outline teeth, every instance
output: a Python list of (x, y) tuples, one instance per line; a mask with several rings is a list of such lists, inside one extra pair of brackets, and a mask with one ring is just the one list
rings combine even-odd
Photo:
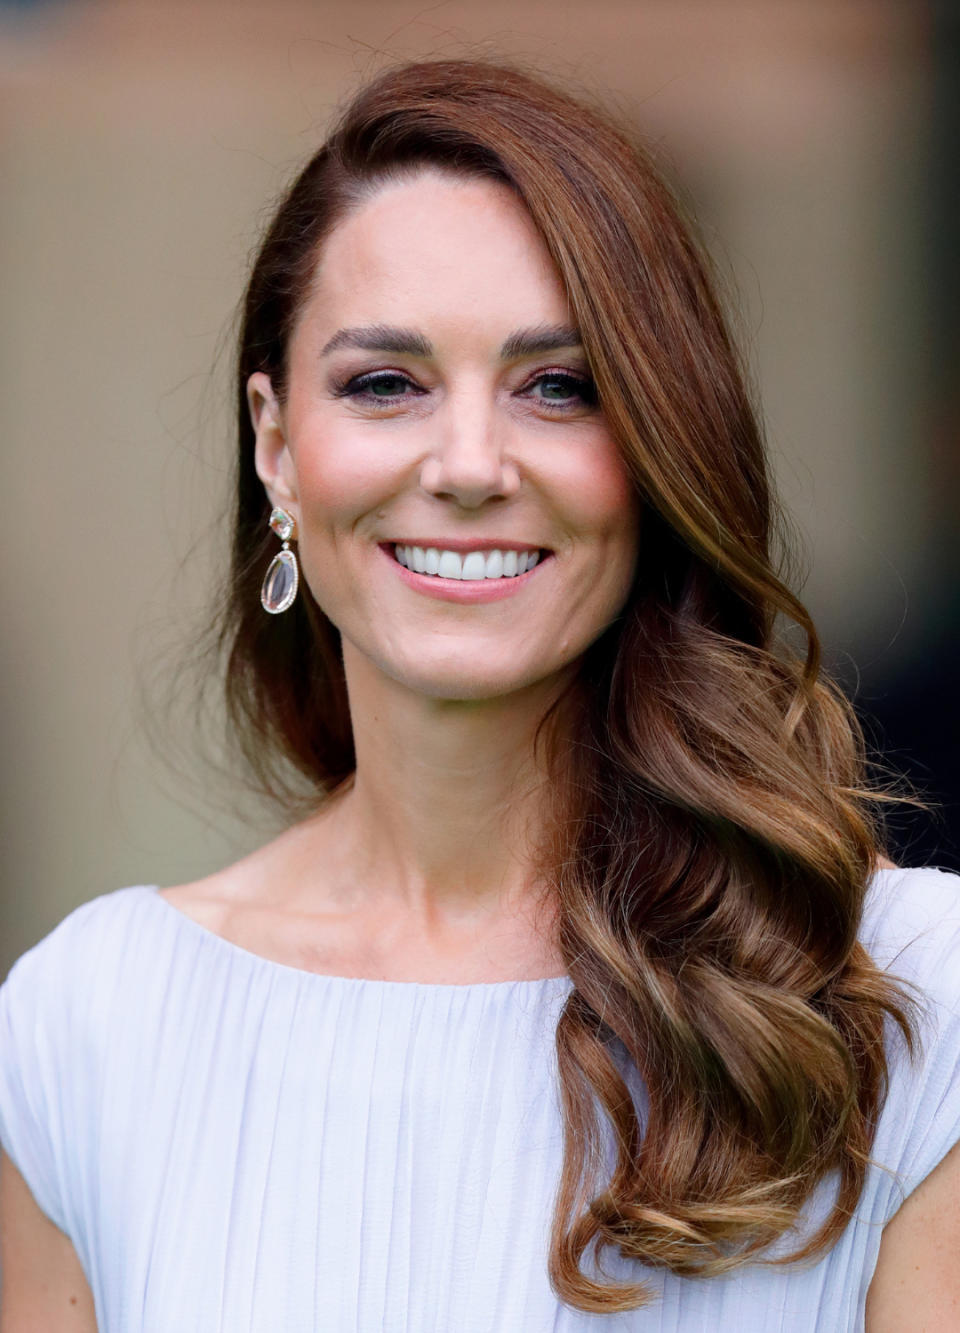
[[(482, 552), (473, 552), (465, 555), (462, 559), (462, 565), (459, 577), (464, 580), (482, 580), (486, 578), (486, 561)], [(444, 557), (441, 557), (441, 568), (443, 567), (442, 562)]]
[(416, 546), (404, 546), (397, 544), (394, 549), (397, 561), (415, 572), (468, 581), (517, 576), (534, 567), (540, 558), (539, 551), (524, 552), (495, 550), (469, 552), (463, 555), (457, 552)]

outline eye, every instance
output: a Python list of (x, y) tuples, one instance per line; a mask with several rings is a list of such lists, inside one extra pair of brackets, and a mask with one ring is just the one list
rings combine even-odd
[(337, 397), (351, 398), (373, 404), (390, 404), (407, 397), (418, 396), (424, 392), (408, 376), (396, 371), (382, 371), (354, 377), (335, 387), (334, 392)]
[(521, 392), (532, 397), (540, 404), (552, 410), (567, 410), (597, 406), (596, 388), (591, 378), (564, 371), (548, 371), (540, 374), (527, 384)]

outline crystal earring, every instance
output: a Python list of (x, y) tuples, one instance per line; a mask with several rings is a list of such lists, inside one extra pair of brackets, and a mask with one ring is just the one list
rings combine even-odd
[(289, 548), (289, 542), (295, 531), (294, 517), (282, 508), (274, 508), (269, 518), (269, 526), (280, 537), (283, 544), (281, 551), (275, 555), (266, 572), (261, 589), (261, 603), (265, 611), (272, 614), (279, 614), (288, 610), (295, 600), (299, 582), (299, 572), (296, 556)]

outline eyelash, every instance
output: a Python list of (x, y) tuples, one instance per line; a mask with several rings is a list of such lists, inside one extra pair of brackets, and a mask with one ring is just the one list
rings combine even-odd
[[(401, 371), (380, 371), (352, 377), (333, 387), (334, 397), (353, 398), (372, 404), (390, 405), (408, 396), (420, 396), (424, 391), (418, 389), (415, 395), (406, 394), (379, 396), (370, 393), (371, 386), (382, 381), (402, 381), (409, 385), (413, 385), (411, 378)], [(579, 405), (574, 397), (572, 401), (538, 400), (540, 405), (550, 411), (560, 414), (571, 411), (578, 406), (595, 407), (597, 403), (596, 391), (592, 380), (567, 371), (542, 371), (523, 386), (522, 393), (545, 381), (562, 382), (572, 387), (574, 394), (579, 396)]]

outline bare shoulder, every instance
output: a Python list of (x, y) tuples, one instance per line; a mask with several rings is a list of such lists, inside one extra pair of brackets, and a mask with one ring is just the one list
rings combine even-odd
[[(233, 919), (241, 914), (282, 910), (285, 890), (302, 878), (303, 866), (297, 863), (307, 858), (316, 865), (317, 855), (302, 856), (305, 842), (315, 843), (320, 819), (315, 817), (292, 826), (256, 850), (233, 863), (197, 880), (159, 889), (160, 895), (184, 914), (215, 933), (222, 933)], [(311, 879), (315, 894), (323, 881), (314, 870)], [(326, 814), (323, 823), (330, 819)]]
[(0, 1267), (3, 1279), (0, 1301), (0, 1333), (26, 1333), (30, 1330), (41, 1329), (54, 1333), (97, 1333), (94, 1299), (72, 1242), (39, 1208), (22, 1176), (7, 1155), (0, 1151)]
[[(309, 971), (332, 972), (370, 965), (353, 939), (358, 920), (334, 889), (339, 880), (335, 857), (330, 850), (335, 838), (335, 821), (326, 811), (291, 827), (248, 856), (202, 879), (158, 890), (161, 897), (200, 926), (246, 951), (285, 965)], [(350, 957), (357, 952), (362, 956), (358, 963)]]
[(960, 1325), (960, 1264), (956, 1263), (960, 1247), (960, 1144), (956, 1145), (906, 1200), (884, 1229), (877, 1264), (867, 1297), (865, 1333), (902, 1333), (906, 1328), (916, 1333), (953, 1333)]
[(231, 896), (230, 887), (231, 882), (230, 871), (231, 867), (196, 881), (159, 889), (158, 894), (183, 914), (214, 933), (221, 933), (230, 909)]

